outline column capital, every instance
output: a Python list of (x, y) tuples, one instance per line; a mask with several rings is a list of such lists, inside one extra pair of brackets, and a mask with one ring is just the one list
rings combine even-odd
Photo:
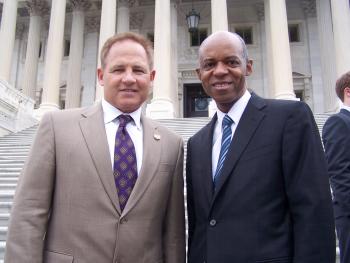
[(26, 30), (26, 25), (23, 23), (17, 23), (16, 28), (15, 38), (21, 39), (23, 35), (23, 34)]
[(257, 3), (256, 5), (255, 3), (255, 7), (258, 17), (258, 19), (261, 20), (259, 21), (264, 20), (265, 16), (265, 12), (264, 8), (265, 8), (263, 3)]
[(49, 9), (48, 2), (44, 0), (29, 0), (24, 2), (29, 12), (30, 16), (42, 16), (49, 13)]
[(131, 7), (135, 4), (135, 0), (118, 0), (118, 7)]
[(100, 17), (93, 16), (89, 17), (91, 16), (87, 17), (86, 16), (85, 23), (85, 29), (86, 33), (89, 33), (98, 32), (100, 28)]
[(137, 29), (141, 28), (142, 25), (144, 20), (145, 14), (146, 13), (142, 11), (139, 11), (135, 12), (131, 12), (130, 17), (130, 28), (133, 29)]
[(301, 5), (306, 16), (311, 17), (315, 17), (316, 15), (316, 1), (314, 0), (302, 0), (301, 3)]
[(69, 2), (71, 5), (73, 11), (87, 11), (92, 5), (90, 1), (88, 0), (69, 0)]

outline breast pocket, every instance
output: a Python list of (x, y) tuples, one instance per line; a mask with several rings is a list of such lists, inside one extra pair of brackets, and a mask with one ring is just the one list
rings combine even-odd
[(246, 153), (245, 151), (241, 159), (241, 161), (246, 161), (251, 160), (257, 158), (263, 157), (263, 158), (271, 156), (269, 155), (278, 149), (277, 148), (275, 145), (268, 144), (270, 145), (262, 145), (258, 147), (254, 147), (253, 149), (247, 149)]
[(44, 250), (44, 258), (43, 262), (46, 263), (72, 263), (74, 258), (70, 255), (46, 250), (45, 252)]
[(273, 258), (260, 260), (255, 261), (255, 263), (292, 263), (292, 259), (289, 257), (281, 257), (277, 258)]

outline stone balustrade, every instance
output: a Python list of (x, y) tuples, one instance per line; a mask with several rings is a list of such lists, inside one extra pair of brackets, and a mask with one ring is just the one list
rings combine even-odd
[(32, 126), (38, 122), (33, 116), (34, 110), (34, 106), (35, 102), (33, 100), (14, 88), (8, 83), (4, 80), (0, 78), (0, 136), (6, 135), (11, 132), (16, 132)]

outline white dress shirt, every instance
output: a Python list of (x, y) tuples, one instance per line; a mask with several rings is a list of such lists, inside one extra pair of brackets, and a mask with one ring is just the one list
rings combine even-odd
[[(102, 105), (104, 116), (104, 121), (107, 138), (109, 149), (112, 167), (113, 167), (114, 163), (114, 158), (115, 138), (117, 130), (119, 126), (119, 121), (117, 117), (122, 114), (125, 114), (106, 101), (105, 99), (102, 99)], [(126, 125), (126, 129), (128, 132), (134, 144), (136, 154), (138, 175), (140, 172), (142, 163), (143, 149), (143, 131), (140, 119), (141, 117), (141, 112), (142, 110), (141, 107), (139, 109), (131, 113), (126, 114), (129, 115), (133, 118), (134, 122), (130, 122)]]
[[(217, 109), (217, 121), (215, 125), (213, 136), (212, 157), (212, 173), (213, 179), (217, 168), (217, 165), (219, 158), (221, 147), (222, 134), (223, 130), (222, 127), (222, 123), (223, 119), (226, 114)], [(242, 97), (233, 105), (227, 114), (233, 120), (233, 124), (231, 125), (232, 135), (231, 139), (234, 138), (234, 134), (236, 130), (236, 128), (245, 109), (251, 96), (251, 94), (246, 90)]]

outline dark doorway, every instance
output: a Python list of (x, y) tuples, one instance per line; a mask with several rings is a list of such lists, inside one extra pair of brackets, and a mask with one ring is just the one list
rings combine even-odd
[(207, 96), (203, 89), (201, 84), (199, 83), (195, 83), (197, 84), (184, 84), (184, 116), (185, 118), (194, 117), (208, 117), (208, 106), (211, 99), (209, 96)]

